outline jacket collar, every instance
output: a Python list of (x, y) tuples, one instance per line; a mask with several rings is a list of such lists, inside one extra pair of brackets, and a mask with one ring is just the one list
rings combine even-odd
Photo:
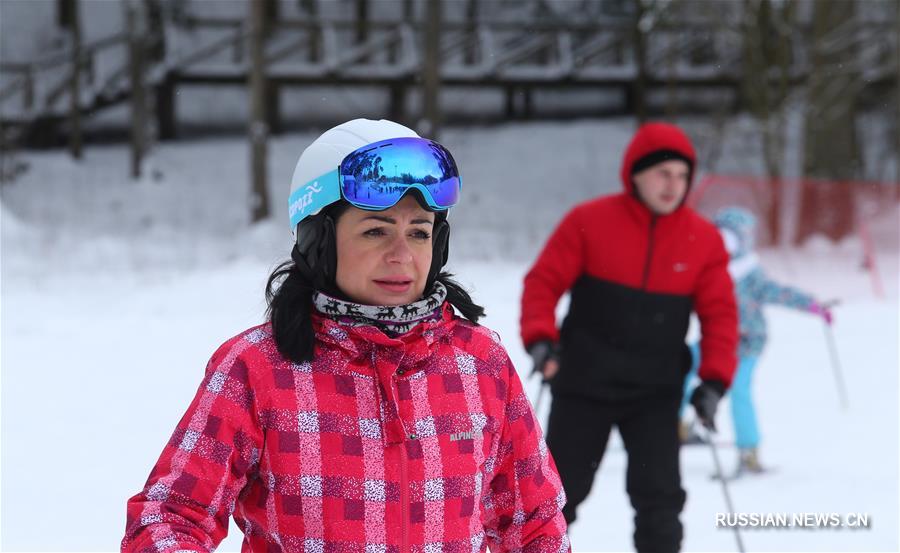
[(335, 346), (355, 355), (369, 352), (373, 347), (409, 349), (419, 343), (427, 350), (435, 342), (448, 337), (454, 324), (454, 309), (448, 302), (443, 302), (441, 309), (441, 315), (439, 319), (421, 322), (406, 333), (395, 337), (389, 336), (375, 325), (354, 325), (342, 323), (316, 312), (312, 312), (313, 327), (317, 339)]
[(362, 363), (354, 364), (365, 368), (365, 376), (374, 377), (377, 383), (375, 389), (381, 411), (380, 419), (382, 438), (386, 445), (402, 443), (407, 439), (408, 431), (398, 414), (399, 396), (398, 384), (391, 377), (400, 366), (405, 367), (408, 372), (404, 378), (411, 378), (415, 372), (422, 370), (427, 365), (421, 362), (432, 356), (435, 350), (432, 346), (439, 341), (449, 341), (455, 324), (454, 310), (446, 301), (441, 307), (441, 318), (422, 322), (404, 334), (391, 338), (375, 325), (358, 325), (343, 323), (318, 313), (313, 313), (313, 326), (317, 340), (344, 351), (348, 357), (358, 359)]

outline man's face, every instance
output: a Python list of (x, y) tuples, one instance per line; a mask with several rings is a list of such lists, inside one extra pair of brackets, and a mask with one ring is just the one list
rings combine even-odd
[(658, 215), (665, 215), (671, 213), (681, 205), (688, 188), (688, 182), (690, 170), (688, 163), (682, 160), (674, 159), (655, 164), (633, 175), (633, 180), (640, 198), (651, 211)]

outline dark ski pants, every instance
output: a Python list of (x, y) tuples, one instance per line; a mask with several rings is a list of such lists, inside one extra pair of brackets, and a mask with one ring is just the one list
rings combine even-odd
[(558, 469), (568, 498), (563, 513), (568, 524), (575, 520), (577, 507), (588, 495), (605, 450), (612, 426), (616, 425), (623, 440), (628, 456), (626, 488), (635, 512), (634, 545), (639, 552), (674, 552), (680, 549), (683, 532), (679, 516), (687, 497), (680, 483), (679, 447), (677, 427), (680, 396), (646, 398), (624, 401), (601, 401), (574, 396), (557, 396), (553, 398), (547, 433), (547, 442)]

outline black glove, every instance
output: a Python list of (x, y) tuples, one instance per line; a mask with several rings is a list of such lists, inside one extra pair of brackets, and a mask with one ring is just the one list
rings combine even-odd
[(691, 396), (690, 401), (694, 408), (701, 423), (709, 430), (715, 432), (716, 430), (714, 420), (717, 406), (724, 394), (725, 390), (725, 386), (719, 381), (710, 380), (701, 382), (694, 390)]
[(559, 356), (558, 345), (548, 340), (542, 340), (532, 344), (527, 350), (532, 358), (533, 364), (532, 375), (539, 374), (544, 378), (544, 367), (547, 362), (551, 360), (558, 360)]

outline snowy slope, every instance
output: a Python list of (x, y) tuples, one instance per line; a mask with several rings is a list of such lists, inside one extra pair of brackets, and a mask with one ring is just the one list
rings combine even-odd
[[(238, 139), (165, 145), (153, 152), (144, 181), (125, 180), (128, 159), (125, 147), (88, 147), (85, 163), (76, 164), (59, 152), (18, 154), (32, 169), (19, 181), (4, 189), (0, 209), (0, 365), (2, 369), (2, 487), (1, 548), (12, 550), (115, 550), (124, 529), (125, 500), (139, 489), (199, 383), (208, 358), (222, 341), (262, 319), (264, 282), (272, 267), (286, 255), (289, 237), (280, 209), (273, 222), (246, 230), (246, 144)], [(868, 274), (859, 269), (860, 249), (854, 239), (837, 246), (816, 242), (801, 250), (764, 252), (764, 262), (774, 277), (805, 287), (821, 298), (841, 297), (835, 330), (852, 406), (841, 413), (820, 321), (776, 307), (768, 311), (773, 336), (759, 366), (756, 384), (764, 440), (761, 458), (779, 469), (769, 477), (735, 483), (731, 491), (738, 510), (748, 512), (863, 512), (872, 516), (870, 530), (755, 530), (743, 534), (749, 550), (898, 551), (898, 268), (896, 218), (880, 221), (880, 265), (888, 298), (875, 298)], [(450, 129), (443, 140), (454, 152), (465, 176), (464, 206), (455, 211), (451, 266), (488, 311), (485, 324), (499, 331), (523, 377), (531, 370), (517, 337), (521, 277), (549, 231), (572, 203), (615, 188), (619, 153), (633, 126), (625, 120)], [(571, 534), (577, 551), (630, 550), (631, 512), (624, 490), (624, 455), (615, 439)], [(713, 469), (709, 450), (690, 448), (681, 455), (689, 499), (684, 516), (687, 550), (735, 550), (731, 531), (714, 528), (715, 512), (725, 510), (720, 489), (707, 478)], [(273, 199), (281, 206), (296, 155), (314, 135), (285, 135), (273, 142), (270, 160)], [(724, 440), (730, 440), (730, 422), (725, 405), (719, 420)], [(239, 530), (234, 528), (222, 551), (239, 550)], [(719, 451), (729, 470), (735, 461), (732, 448)]]
[[(212, 270), (176, 272), (147, 279), (137, 275), (102, 276), (74, 275), (33, 284), (3, 282), (3, 445), (3, 548), (15, 550), (114, 550), (124, 526), (124, 501), (140, 487), (199, 383), (208, 357), (223, 340), (260, 320), (267, 264), (240, 260)], [(771, 313), (773, 339), (760, 365), (756, 387), (764, 436), (763, 460), (779, 468), (773, 475), (732, 485), (737, 510), (752, 512), (859, 512), (871, 514), (873, 526), (870, 530), (757, 530), (744, 536), (750, 550), (855, 551), (897, 551), (897, 433), (897, 297), (888, 303), (857, 297), (838, 309), (836, 330), (852, 406), (846, 414), (840, 411), (820, 323), (809, 317), (774, 308)], [(592, 493), (571, 532), (577, 551), (625, 550), (630, 548), (631, 514), (624, 491), (624, 454), (614, 441), (603, 464)], [(526, 268), (520, 264), (472, 262), (453, 265), (488, 309), (487, 325), (499, 331), (523, 377), (530, 368), (517, 339), (519, 284)], [(713, 467), (709, 452), (700, 447), (683, 451), (683, 471), (689, 498), (684, 516), (687, 550), (733, 550), (731, 533), (713, 528), (715, 512), (725, 510), (720, 489), (708, 479)], [(733, 466), (735, 452), (726, 448), (720, 453), (728, 468)], [(233, 535), (221, 550), (237, 551), (239, 540)], [(719, 420), (725, 436), (731, 432), (727, 415)], [(41, 531), (49, 523), (58, 530), (51, 534)], [(526, 384), (533, 393), (537, 383)]]
[[(795, 256), (797, 281), (789, 278), (779, 255), (766, 253), (763, 258), (774, 274), (788, 282), (816, 283), (810, 289), (823, 297), (842, 297), (845, 303), (836, 310), (836, 334), (850, 398), (850, 410), (841, 412), (821, 322), (809, 316), (774, 307), (768, 311), (772, 337), (757, 369), (755, 386), (762, 434), (762, 461), (777, 466), (777, 473), (732, 484), (732, 497), (738, 512), (803, 513), (807, 512), (870, 513), (873, 526), (870, 530), (759, 530), (744, 532), (745, 547), (755, 551), (896, 551), (898, 546), (898, 322), (897, 295), (886, 301), (872, 300), (871, 291), (853, 284), (859, 276), (853, 271), (834, 271), (823, 278), (819, 271), (828, 260), (809, 252)], [(626, 458), (617, 435), (612, 441), (590, 495), (571, 530), (575, 551), (618, 551), (631, 549), (632, 513), (624, 487)], [(736, 551), (732, 531), (715, 529), (715, 514), (726, 510), (720, 486), (708, 479), (715, 469), (710, 451), (704, 447), (689, 447), (682, 451), (682, 469), (688, 501), (682, 520), (685, 526), (685, 551)], [(514, 265), (499, 266), (477, 266), (459, 270), (477, 284), (478, 297), (489, 297), (508, 308), (489, 309), (487, 324), (501, 333), (523, 378), (530, 367), (517, 339), (518, 298), (523, 267)], [(718, 418), (723, 440), (732, 441), (729, 405), (723, 405)], [(733, 469), (737, 459), (733, 448), (722, 448), (719, 454), (727, 471)], [(526, 384), (535, 398), (538, 383)], [(501, 266), (508, 278), (495, 277)], [(545, 419), (548, 409), (546, 398), (542, 415)]]

